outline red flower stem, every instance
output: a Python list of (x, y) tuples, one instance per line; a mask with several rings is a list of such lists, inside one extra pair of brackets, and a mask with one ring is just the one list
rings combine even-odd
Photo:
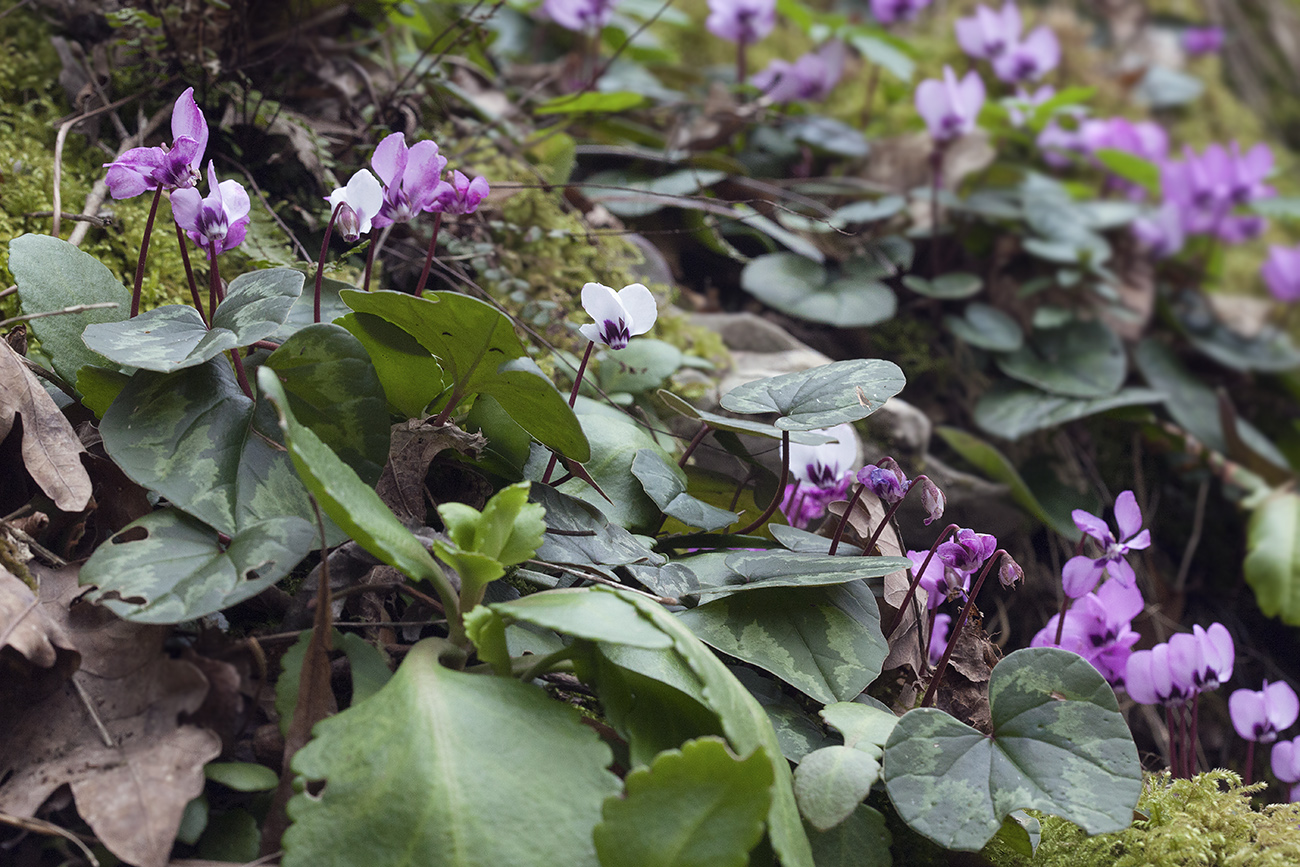
[[(569, 399), (570, 408), (574, 407), (579, 391), (581, 382), (595, 345), (594, 341), (590, 340), (579, 365), (574, 381)], [(542, 480), (542, 484), (548, 484), (558, 461), (558, 454), (553, 452)]]
[(369, 285), (371, 277), (372, 268), (379, 240), (376, 236), (370, 239), (370, 245), (367, 254), (363, 280), (363, 291), (369, 292)]
[(1254, 758), (1256, 742), (1251, 739), (1248, 744), (1244, 780), (1244, 785), (1248, 786), (1252, 784), (1253, 780), (1253, 774)]
[(134, 281), (130, 313), (130, 318), (136, 317), (139, 313), (141, 298), (143, 277), (151, 235), (163, 188), (159, 186), (156, 190), (146, 223), (140, 249)]
[[(210, 274), (210, 302), (212, 309), (216, 309), (217, 288), (220, 283), (219, 269), (217, 262), (217, 255), (214, 241), (209, 246)], [(245, 396), (252, 400), (253, 394), (245, 372), (241, 358), (240, 352), (237, 348), (229, 351), (239, 385)]]
[(433, 231), (422, 272), (414, 294), (418, 297), (421, 297), (429, 275), (434, 257), (443, 214), (438, 211), (435, 216)]
[(890, 521), (901, 505), (906, 495), (889, 508), (871, 537), (866, 544), (863, 551), (863, 556), (869, 556), (879, 538)]
[(851, 513), (859, 501), (866, 485), (858, 484), (855, 489), (833, 535), (827, 556), (835, 555), (844, 533)]
[(950, 632), (947, 646), (921, 703), (922, 707), (932, 706), (937, 688), (941, 682), (963, 627), (975, 605), (975, 601), (987, 576), (990, 572), (994, 563), (1003, 555), (1008, 555), (1004, 549), (999, 548), (988, 559), (983, 569), (980, 573), (959, 615)]
[(341, 209), (345, 203), (341, 201), (333, 210), (324, 235), (318, 261), (318, 265), (315, 277), (314, 292), (314, 323), (319, 323), (321, 319), (321, 292), (323, 276), (323, 269), (334, 224)]
[(1188, 748), (1189, 752), (1189, 761), (1188, 766), (1189, 778), (1195, 776), (1198, 761), (1197, 754), (1199, 706), (1199, 692), (1193, 696), (1191, 710), (1191, 723)]
[[(936, 607), (929, 610), (927, 621), (927, 635), (933, 636), (934, 625), (936, 621), (938, 613), (938, 608)], [(925, 657), (923, 661), (923, 665), (928, 665), (929, 659), (929, 650), (927, 646)]]
[(214, 320), (219, 301), (220, 283), (219, 269), (217, 262), (216, 241), (211, 241), (208, 250), (209, 266), (209, 308)]
[(176, 223), (175, 227), (181, 255), (189, 286), (193, 303), (205, 326), (210, 326), (209, 321), (206, 315), (189, 256), (186, 236), (180, 225)]
[(959, 529), (959, 525), (951, 523), (937, 536), (919, 570), (915, 570), (907, 593), (898, 609), (888, 629), (884, 634), (887, 641), (892, 637), (902, 619), (903, 613), (911, 602), (919, 585), (920, 578), (924, 574), (936, 552), (938, 546), (948, 538), (952, 532)]
[(763, 526), (776, 510), (783, 497), (784, 490), (789, 478), (789, 431), (782, 431), (782, 473), (775, 493), (767, 508), (754, 522), (737, 532), (737, 535), (746, 535)]
[(1063, 596), (1062, 602), (1058, 619), (1058, 625), (1054, 642), (1055, 646), (1060, 647), (1062, 640), (1064, 623), (1067, 613), (1071, 606), (1072, 601), (1069, 596)]
[(712, 429), (711, 425), (705, 421), (700, 429), (687, 446), (678, 462), (680, 468), (684, 468), (689, 458), (707, 435)]
[(1165, 704), (1166, 725), (1168, 733), (1169, 755), (1169, 761), (1170, 773), (1174, 778), (1178, 778), (1179, 774), (1178, 744), (1175, 734), (1175, 729), (1173, 721), (1173, 711), (1172, 704)]

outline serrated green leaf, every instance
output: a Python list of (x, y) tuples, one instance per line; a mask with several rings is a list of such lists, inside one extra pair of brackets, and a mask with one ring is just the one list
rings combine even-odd
[(748, 853), (762, 837), (765, 816), (771, 806), (772, 765), (760, 747), (744, 759), (737, 758), (720, 738), (700, 738), (658, 755), (650, 767), (634, 770), (626, 779), (626, 796), (607, 799), (603, 808), (603, 821), (594, 830), (594, 840), (602, 867), (745, 867)]
[(665, 514), (678, 520), (687, 526), (709, 531), (721, 530), (736, 521), (738, 517), (736, 513), (717, 508), (688, 494), (685, 483), (679, 476), (676, 466), (663, 459), (658, 453), (648, 449), (641, 449), (636, 452), (631, 468), (632, 473), (642, 485), (646, 493)]
[(612, 754), (595, 732), (580, 723), (577, 712), (533, 686), (507, 678), (477, 676), (442, 668), (437, 659), (441, 643), (432, 639), (415, 645), (391, 681), (372, 698), (316, 725), (313, 738), (293, 759), (293, 772), (326, 783), (320, 794), (298, 794), (287, 805), (292, 824), (284, 835), (284, 867), (315, 867), (322, 864), (419, 865), (473, 867), (545, 863), (592, 867), (598, 864), (592, 837), (604, 799), (620, 790), (619, 780), (606, 770)]
[(775, 376), (738, 386), (722, 397), (720, 403), (724, 409), (744, 414), (776, 412), (780, 415), (774, 425), (781, 430), (808, 430), (831, 427), (840, 423), (857, 421), (876, 411), (888, 399), (902, 390), (905, 380), (901, 370), (892, 362), (875, 359), (859, 359), (835, 362), (808, 370)]
[(437, 507), (446, 527), (449, 539), (435, 541), (435, 547), (440, 558), (457, 569), (462, 579), (462, 597), (468, 607), (476, 604), (485, 585), (503, 575), (505, 566), (515, 565), (532, 557), (542, 542), (545, 529), (544, 508), (528, 502), (530, 482), (521, 482), (501, 489), (488, 502), (482, 512), (462, 503), (444, 503)]
[(222, 545), (213, 529), (175, 509), (163, 509), (136, 520), (100, 546), (79, 571), (79, 584), (96, 586), (86, 597), (127, 620), (143, 623), (174, 624), (216, 613), (254, 596), (281, 580), (320, 542), (314, 527), (298, 516), (283, 516), (249, 524), (236, 533), (227, 545)]
[(485, 605), (479, 604), (464, 615), (464, 620), (467, 636), (474, 643), (479, 660), (488, 663), (498, 676), (509, 676), (511, 669), (510, 653), (505, 624), (502, 618)]
[(920, 708), (904, 715), (889, 738), (884, 755), (884, 781), (892, 802), (907, 825), (941, 846), (960, 851), (977, 851), (995, 835), (1010, 812), (1031, 808), (1063, 817), (1092, 834), (1118, 831), (1128, 826), (1142, 787), (1142, 771), (1133, 740), (1109, 685), (1096, 669), (1078, 655), (1055, 648), (1028, 648), (1011, 653), (994, 668), (988, 684), (993, 730), (991, 737), (934, 708)]
[(877, 758), (852, 747), (833, 745), (816, 750), (804, 757), (794, 773), (794, 787), (801, 814), (817, 831), (826, 831), (838, 825), (849, 817), (862, 802), (880, 775), (880, 764)]

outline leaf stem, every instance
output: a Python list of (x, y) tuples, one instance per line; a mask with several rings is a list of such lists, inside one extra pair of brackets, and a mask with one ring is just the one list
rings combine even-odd
[(855, 488), (853, 493), (837, 526), (829, 547), (828, 556), (834, 556), (841, 541), (849, 520), (849, 516), (860, 500), (866, 485), (858, 484)]
[(367, 254), (364, 271), (363, 284), (363, 291), (370, 292), (369, 287), (373, 265), (378, 245), (378, 239), (372, 236)]
[(934, 675), (920, 705), (922, 707), (932, 706), (937, 687), (941, 682), (952, 654), (956, 646), (962, 629), (974, 607), (977, 596), (987, 576), (1000, 556), (1009, 556), (1005, 549), (999, 548), (987, 560), (968, 596), (966, 602), (952, 627), (944, 654), (936, 667)]
[(151, 235), (163, 189), (160, 184), (156, 190), (147, 219), (141, 244), (134, 280), (130, 313), (129, 318), (138, 316), (141, 300), (143, 277)]
[(921, 577), (925, 572), (934, 556), (938, 546), (950, 536), (953, 531), (959, 529), (959, 525), (951, 523), (936, 538), (920, 568), (915, 570), (908, 591), (894, 616), (889, 628), (885, 633), (886, 642), (891, 638), (899, 625), (904, 611), (913, 599)]
[(318, 324), (321, 320), (321, 293), (324, 265), (334, 224), (345, 202), (340, 201), (333, 210), (323, 237), (314, 284), (314, 315), (313, 322)]
[(782, 471), (778, 486), (770, 503), (761, 515), (751, 524), (740, 530), (736, 531), (735, 535), (746, 535), (763, 526), (776, 510), (783, 497), (785, 487), (788, 481), (790, 456), (789, 443), (789, 431), (782, 430)]
[(188, 251), (186, 235), (179, 224), (174, 224), (178, 240), (180, 251), (190, 290), (192, 301), (205, 326), (210, 327), (210, 323), (205, 313), (201, 297), (193, 271)]
[(701, 428), (687, 446), (678, 461), (679, 467), (684, 469), (688, 460), (693, 453), (712, 429), (711, 425), (707, 422), (704, 422)]
[[(575, 405), (580, 386), (595, 345), (595, 341), (589, 341), (576, 373), (568, 402), (571, 409)], [(542, 479), (542, 484), (548, 484), (558, 461), (558, 454), (553, 451), (550, 460)]]
[(414, 293), (417, 297), (421, 297), (427, 281), (435, 254), (441, 223), (443, 216), (442, 212), (436, 212), (432, 235), (421, 275), (418, 282)]
[[(571, 645), (541, 656), (517, 673), (517, 677), (524, 683), (528, 683), (540, 676), (551, 671), (556, 664), (571, 659), (576, 652), (575, 646)], [(524, 660), (516, 660), (515, 663), (520, 663)]]

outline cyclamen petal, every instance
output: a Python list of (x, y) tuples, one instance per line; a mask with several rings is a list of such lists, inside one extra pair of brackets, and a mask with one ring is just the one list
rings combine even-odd
[(186, 160), (196, 171), (209, 139), (209, 132), (205, 117), (193, 97), (193, 86), (183, 92), (174, 104), (171, 125), (173, 136), (173, 148), (176, 141), (183, 137), (187, 137), (195, 142), (197, 146), (196, 151)]
[(657, 319), (657, 308), (653, 296), (643, 284), (631, 284), (616, 293), (612, 288), (596, 283), (586, 283), (581, 294), (583, 308), (595, 321), (595, 325), (589, 324), (580, 327), (580, 332), (590, 340), (616, 350), (626, 347), (630, 338), (647, 332)]
[(811, 431), (831, 438), (830, 442), (814, 446), (795, 443), (789, 444), (789, 460), (792, 476), (807, 484), (822, 486), (838, 483), (841, 477), (851, 469), (858, 450), (856, 434), (850, 424), (844, 423), (831, 428)]
[(339, 226), (347, 242), (352, 243), (358, 240), (360, 236), (369, 232), (372, 226), (372, 219), (379, 212), (383, 202), (383, 190), (378, 180), (367, 170), (363, 168), (356, 172), (345, 187), (336, 188), (331, 194), (328, 201), (332, 213), (341, 202), (351, 209), (355, 226), (344, 226), (344, 218), (341, 212), (339, 218)]

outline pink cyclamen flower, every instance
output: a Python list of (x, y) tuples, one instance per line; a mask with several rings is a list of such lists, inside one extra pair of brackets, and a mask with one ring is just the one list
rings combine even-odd
[(1271, 750), (1271, 764), (1274, 775), (1279, 781), (1288, 784), (1289, 792), (1288, 797), (1291, 802), (1300, 800), (1300, 781), (1300, 737), (1289, 741), (1279, 741), (1274, 744)]
[(1169, 643), (1161, 643), (1148, 650), (1135, 651), (1130, 656), (1125, 667), (1124, 684), (1126, 690), (1135, 701), (1142, 704), (1157, 704), (1171, 706), (1186, 704), (1197, 693), (1189, 677), (1184, 677), (1171, 660), (1171, 649)]
[(1261, 274), (1271, 294), (1279, 301), (1290, 303), (1300, 300), (1300, 246), (1288, 248), (1274, 245), (1270, 247), (1266, 260), (1261, 269)]
[(937, 665), (947, 649), (949, 631), (952, 620), (951, 616), (941, 612), (935, 616), (928, 649), (928, 658), (930, 665)]
[(1008, 0), (998, 12), (982, 4), (978, 5), (974, 14), (966, 18), (959, 18), (955, 23), (956, 38), (963, 51), (969, 56), (976, 59), (992, 60), (1005, 52), (1018, 41), (1022, 26), (1020, 13), (1016, 4)]
[(917, 17), (922, 10), (931, 4), (931, 0), (871, 0), (870, 8), (873, 16), (882, 24), (889, 24), (904, 21), (909, 21)]
[(1229, 698), (1230, 715), (1236, 732), (1244, 739), (1261, 743), (1271, 743), (1277, 739), (1278, 734), (1292, 725), (1300, 714), (1300, 700), (1290, 685), (1281, 681), (1270, 684), (1265, 680), (1261, 691), (1243, 689), (1235, 690)]
[(376, 148), (371, 160), (372, 166), (385, 187), (384, 201), (380, 211), (373, 219), (373, 226), (380, 228), (399, 222), (407, 222), (430, 208), (447, 162), (438, 152), (438, 145), (430, 140), (420, 141), (408, 148), (403, 133), (397, 132), (385, 137)]
[(1010, 122), (1017, 128), (1024, 126), (1035, 112), (1037, 108), (1056, 96), (1056, 89), (1050, 85), (1041, 85), (1031, 94), (1022, 87), (1018, 88), (1015, 96), (1004, 99)]
[(948, 142), (974, 130), (977, 117), (985, 101), (985, 90), (983, 82), (973, 70), (969, 72), (959, 81), (950, 66), (944, 66), (944, 79), (927, 79), (919, 84), (915, 93), (916, 108), (925, 121), (932, 137), (938, 142)]
[(1210, 26), (1188, 28), (1182, 34), (1182, 44), (1184, 49), (1190, 56), (1198, 56), (1218, 52), (1222, 47), (1224, 40), (1224, 32), (1222, 28)]
[(745, 44), (752, 44), (764, 38), (774, 29), (776, 21), (776, 0), (709, 0), (709, 14), (706, 20), (706, 28), (717, 37), (730, 41)]
[(1092, 591), (1105, 573), (1126, 584), (1134, 584), (1135, 578), (1134, 571), (1125, 558), (1130, 551), (1144, 549), (1150, 546), (1150, 534), (1148, 530), (1141, 530), (1142, 516), (1132, 491), (1124, 491), (1116, 498), (1115, 516), (1119, 532), (1119, 538), (1112, 534), (1108, 525), (1098, 517), (1079, 509), (1072, 511), (1072, 518), (1078, 529), (1095, 540), (1103, 548), (1100, 556), (1093, 558), (1082, 555), (1074, 557), (1065, 564), (1062, 571), (1064, 593), (1072, 599), (1080, 598)]
[(792, 64), (781, 59), (773, 60), (769, 67), (751, 77), (751, 82), (774, 102), (787, 102), (796, 100), (823, 101), (839, 81), (842, 75), (846, 52), (845, 44), (839, 40), (831, 40), (813, 52), (805, 53)]
[(946, 564), (938, 556), (930, 557), (928, 551), (908, 551), (906, 555), (912, 563), (914, 573), (930, 558), (924, 572), (920, 573), (918, 579), (919, 586), (926, 591), (927, 610), (934, 610), (951, 598), (964, 598), (970, 588), (971, 572), (959, 572)]
[(1167, 258), (1180, 252), (1185, 243), (1182, 215), (1177, 203), (1173, 201), (1166, 201), (1161, 207), (1133, 221), (1131, 231), (1140, 244), (1157, 259)]
[(997, 550), (997, 540), (995, 536), (976, 532), (970, 529), (959, 529), (950, 540), (942, 543), (936, 548), (936, 558), (959, 572), (972, 573), (982, 565)]
[(214, 256), (234, 248), (244, 240), (249, 222), (250, 200), (244, 187), (232, 179), (218, 183), (213, 161), (209, 161), (207, 171), (209, 195), (203, 198), (194, 187), (177, 189), (169, 195), (175, 221), (188, 235), (194, 243)]
[(384, 200), (383, 190), (377, 179), (367, 169), (361, 169), (354, 174), (345, 187), (336, 188), (328, 198), (331, 212), (339, 208), (336, 224), (345, 240), (350, 243), (356, 242), (360, 236), (370, 231), (373, 219), (379, 213)]
[(168, 191), (193, 187), (199, 178), (201, 161), (209, 138), (208, 128), (203, 114), (196, 104), (192, 87), (185, 90), (175, 102), (171, 119), (172, 141), (170, 145), (132, 148), (116, 160), (105, 165), (108, 169), (104, 179), (114, 200), (131, 198), (149, 190), (161, 188)]
[(541, 8), (551, 20), (568, 30), (579, 32), (599, 32), (610, 20), (616, 0), (545, 0)]
[(452, 181), (441, 181), (437, 187), (429, 210), (450, 214), (470, 214), (476, 211), (480, 203), (490, 192), (489, 184), (484, 177), (476, 177), (471, 180), (458, 170), (453, 172)]
[[(1127, 663), (1140, 636), (1131, 629), (1132, 620), (1143, 610), (1144, 600), (1136, 584), (1128, 586), (1112, 580), (1077, 601), (1066, 611), (1059, 646), (1083, 656), (1114, 686), (1124, 686)], [(1060, 615), (1056, 614), (1030, 641), (1033, 647), (1057, 646), (1056, 637)]]
[(657, 317), (657, 306), (652, 294), (642, 283), (631, 284), (616, 292), (611, 288), (602, 284), (591, 282), (584, 284), (581, 294), (583, 308), (596, 322), (580, 326), (579, 331), (592, 342), (602, 344), (614, 350), (620, 350), (626, 347), (631, 337), (645, 333), (652, 327)]
[(1001, 81), (1017, 84), (1038, 79), (1055, 68), (1059, 64), (1061, 53), (1059, 41), (1053, 32), (1045, 25), (1034, 29), (1023, 40), (1016, 42), (992, 59), (994, 72)]

